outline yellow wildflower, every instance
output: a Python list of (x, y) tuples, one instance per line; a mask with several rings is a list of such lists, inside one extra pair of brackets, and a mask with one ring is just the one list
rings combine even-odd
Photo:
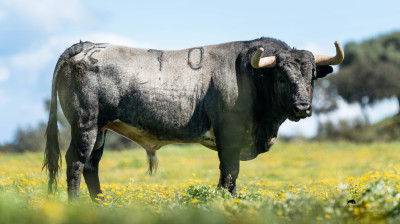
[(239, 204), (241, 203), (241, 200), (236, 198), (237, 199), (232, 200), (236, 203)]
[(26, 179), (24, 178), (23, 178), (19, 179), (22, 180), (20, 181), (26, 184), (30, 182)]

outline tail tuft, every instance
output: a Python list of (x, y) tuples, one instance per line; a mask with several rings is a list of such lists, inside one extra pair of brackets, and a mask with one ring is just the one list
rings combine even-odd
[(58, 173), (61, 168), (61, 154), (59, 146), (58, 136), (59, 134), (57, 124), (57, 118), (51, 118), (52, 114), (51, 113), (46, 131), (46, 146), (44, 156), (44, 161), (42, 169), (47, 169), (49, 178), (48, 187), (48, 192), (53, 194), (53, 184), (56, 191), (57, 185)]
[(150, 176), (151, 175), (155, 172), (156, 172), (158, 165), (158, 160), (155, 152), (149, 153), (148, 151), (147, 155), (149, 168), (147, 172)]

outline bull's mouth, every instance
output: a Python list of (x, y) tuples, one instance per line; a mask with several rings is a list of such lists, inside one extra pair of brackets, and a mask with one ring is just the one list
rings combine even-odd
[(291, 114), (290, 112), (288, 116), (287, 116), (290, 121), (298, 122), (299, 121), (302, 119), (304, 119), (311, 116), (311, 112), (305, 113), (299, 113), (301, 114), (297, 113), (297, 115), (295, 112), (291, 112)]
[(287, 114), (290, 114), (286, 117), (291, 121), (297, 122), (300, 121), (302, 119), (304, 119), (308, 117), (311, 117), (311, 112), (302, 114), (297, 114), (293, 112)]
[(304, 119), (310, 116), (290, 116), (287, 118), (291, 121), (297, 122), (301, 120), (302, 119)]
[(288, 118), (290, 121), (297, 122), (301, 119), (305, 119), (303, 118), (298, 117), (290, 116)]

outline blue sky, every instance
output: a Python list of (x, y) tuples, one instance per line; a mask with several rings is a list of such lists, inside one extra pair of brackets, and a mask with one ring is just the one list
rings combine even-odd
[[(50, 95), (52, 73), (59, 55), (68, 47), (80, 40), (87, 40), (97, 42), (107, 42), (145, 48), (178, 49), (239, 40), (251, 40), (262, 36), (278, 38), (299, 49), (307, 49), (319, 54), (331, 54), (335, 52), (333, 42), (338, 39), (343, 45), (353, 40), (357, 42), (391, 32), (400, 30), (400, 1), (349, 1), (336, 1), (332, 2), (322, 1), (210, 1), (124, 1), (116, 0), (104, 2), (91, 0), (0, 0), (0, 139), (0, 143), (12, 140), (18, 127), (35, 126), (39, 121), (47, 122), (47, 116), (43, 103)], [(298, 123), (286, 123), (281, 129), (283, 134), (303, 133), (311, 136), (315, 131), (315, 119), (311, 118)], [(391, 99), (369, 109), (373, 122), (396, 112), (397, 106)], [(337, 119), (339, 115), (345, 118), (359, 114), (359, 107), (343, 105), (341, 111), (326, 119)]]

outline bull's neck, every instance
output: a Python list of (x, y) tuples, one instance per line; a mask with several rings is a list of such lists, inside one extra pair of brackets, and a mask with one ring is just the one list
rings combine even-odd
[(274, 88), (272, 83), (272, 79), (268, 79), (269, 88), (264, 88), (264, 92), (263, 90), (261, 94), (259, 94), (260, 101), (263, 102), (263, 106), (260, 108), (261, 110), (259, 113), (261, 112), (261, 120), (262, 120), (264, 124), (263, 125), (266, 130), (265, 131), (268, 138), (271, 137), (276, 134), (281, 124), (287, 119), (286, 114), (282, 107), (278, 101), (275, 97), (275, 93)]

